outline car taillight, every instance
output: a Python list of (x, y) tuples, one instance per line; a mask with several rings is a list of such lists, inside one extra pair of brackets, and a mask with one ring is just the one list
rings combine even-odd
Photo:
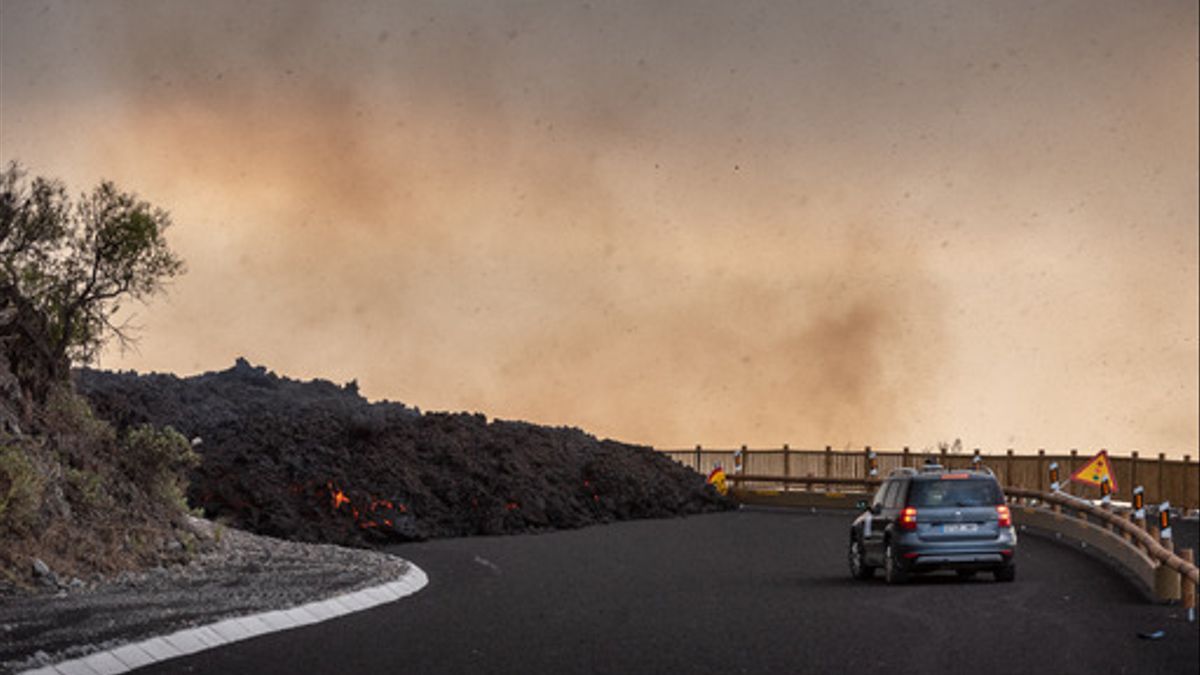
[(915, 530), (917, 526), (917, 508), (909, 506), (903, 509), (898, 520), (898, 524), (901, 530)]
[(1003, 504), (996, 507), (998, 519), (998, 527), (1011, 527), (1012, 525), (1011, 513), (1008, 506)]

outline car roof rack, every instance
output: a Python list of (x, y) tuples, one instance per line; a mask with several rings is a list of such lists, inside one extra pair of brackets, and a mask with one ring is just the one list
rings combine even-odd
[(889, 477), (901, 475), (917, 475), (917, 470), (911, 467), (900, 467), (894, 469), (890, 472)]
[(929, 473), (944, 472), (945, 468), (941, 464), (933, 463), (925, 463), (921, 468), (921, 473)]

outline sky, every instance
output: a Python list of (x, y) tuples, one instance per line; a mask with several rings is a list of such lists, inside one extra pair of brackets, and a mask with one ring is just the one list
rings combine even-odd
[(101, 367), (187, 374), (228, 368), (239, 355), (287, 376), (357, 382), (369, 398), (584, 429), (599, 436), (658, 446), (926, 447), (960, 438), (967, 447), (1191, 454), (1200, 442), (1200, 260), (1197, 3), (1191, 1), (631, 2), (79, 2), (0, 0), (0, 161), (18, 160), (33, 174), (60, 178), (77, 194), (106, 178), (173, 214), (168, 240), (189, 267), (161, 296), (130, 311), (141, 337), (135, 351), (106, 350)]

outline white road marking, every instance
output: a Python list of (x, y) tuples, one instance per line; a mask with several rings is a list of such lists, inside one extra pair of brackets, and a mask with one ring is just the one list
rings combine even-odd
[(499, 567), (490, 561), (477, 555), (474, 558), (474, 562), (490, 569), (497, 574), (502, 573)]

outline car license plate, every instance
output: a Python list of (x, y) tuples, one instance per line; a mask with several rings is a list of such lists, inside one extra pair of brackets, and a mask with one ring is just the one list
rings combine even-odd
[(958, 523), (954, 524), (947, 524), (943, 525), (943, 531), (948, 534), (957, 533), (969, 533), (976, 532), (978, 528), (977, 523)]

